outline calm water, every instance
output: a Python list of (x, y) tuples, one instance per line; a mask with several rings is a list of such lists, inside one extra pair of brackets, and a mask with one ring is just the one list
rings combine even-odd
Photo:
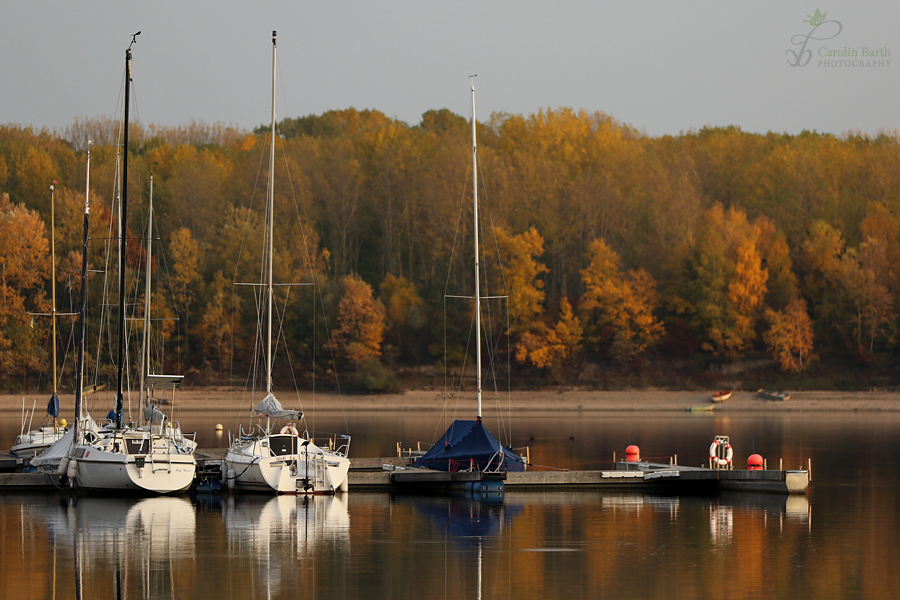
[[(780, 457), (788, 469), (812, 458), (812, 488), (806, 497), (756, 495), (668, 496), (616, 493), (506, 493), (505, 498), (427, 497), (354, 492), (335, 498), (258, 497), (111, 499), (83, 496), (0, 494), (0, 598), (535, 598), (899, 598), (900, 590), (900, 413), (869, 413), (712, 416), (672, 414), (594, 414), (577, 417), (521, 417), (505, 424), (515, 446), (530, 445), (532, 463), (575, 468), (607, 468), (614, 450), (621, 455), (628, 444), (637, 442), (646, 458), (678, 454), (680, 464), (701, 464), (714, 434), (730, 435), (740, 465), (755, 448), (776, 468)], [(435, 416), (368, 415), (363, 418), (319, 418), (316, 430), (353, 432), (353, 456), (389, 456), (399, 443), (429, 442), (444, 429)], [(201, 446), (218, 446), (211, 418), (182, 424), (199, 431)], [(7, 447), (19, 424), (5, 421), (0, 426), (0, 443)], [(488, 425), (497, 433), (505, 427), (493, 419)]]

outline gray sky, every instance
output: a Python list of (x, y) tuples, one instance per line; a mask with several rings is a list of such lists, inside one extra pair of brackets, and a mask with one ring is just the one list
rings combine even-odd
[[(897, 106), (900, 77), (900, 3), (877, 0), (867, 2), (723, 1), (559, 2), (525, 0), (436, 2), (349, 0), (325, 2), (168, 1), (136, 2), (20, 2), (0, 0), (0, 122), (62, 129), (78, 117), (112, 116), (116, 111), (125, 50), (133, 32), (143, 31), (133, 51), (137, 107), (143, 124), (177, 125), (193, 119), (251, 128), (268, 121), (272, 30), (278, 30), (278, 119), (349, 107), (373, 108), (414, 125), (425, 110), (445, 108), (469, 117), (468, 75), (475, 72), (479, 120), (497, 111), (528, 115), (540, 109), (563, 107), (601, 111), (654, 136), (711, 126), (736, 125), (747, 131), (797, 133), (805, 129), (836, 133), (900, 129)], [(792, 35), (809, 35), (812, 25), (803, 21), (818, 8), (839, 24), (821, 24), (815, 36), (838, 35), (825, 41), (808, 40), (810, 63), (801, 67), (789, 66)], [(889, 50), (890, 66), (821, 66), (821, 49), (857, 51), (849, 60), (864, 61), (863, 48)]]

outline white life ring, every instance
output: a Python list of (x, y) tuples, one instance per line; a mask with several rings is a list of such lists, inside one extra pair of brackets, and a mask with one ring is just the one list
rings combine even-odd
[(289, 424), (280, 429), (280, 434), (291, 434), (299, 437), (299, 432), (293, 424)]
[(718, 466), (723, 467), (730, 465), (733, 458), (733, 450), (730, 443), (725, 445), (725, 458), (723, 459), (718, 457), (717, 448), (721, 445), (718, 440), (714, 440), (709, 449), (709, 458), (715, 462)]

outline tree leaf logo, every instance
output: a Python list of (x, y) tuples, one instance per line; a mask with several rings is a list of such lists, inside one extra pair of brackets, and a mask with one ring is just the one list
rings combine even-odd
[(802, 22), (808, 22), (814, 27), (819, 25), (823, 23), (827, 15), (827, 12), (821, 13), (819, 9), (816, 9), (814, 15), (807, 15), (808, 19)]

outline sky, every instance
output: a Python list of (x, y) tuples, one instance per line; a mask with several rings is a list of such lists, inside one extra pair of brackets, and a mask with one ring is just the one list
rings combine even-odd
[[(496, 112), (526, 115), (562, 107), (602, 112), (651, 136), (672, 135), (709, 126), (737, 126), (746, 131), (799, 133), (808, 129), (840, 135), (852, 130), (871, 134), (900, 130), (900, 32), (900, 3), (881, 0), (858, 2), (737, 1), (577, 1), (493, 0), (441, 2), (383, 0), (303, 1), (84, 1), (26, 2), (0, 0), (0, 122), (62, 130), (77, 119), (118, 115), (125, 51), (135, 31), (142, 32), (133, 48), (135, 104), (141, 123), (173, 126), (194, 121), (231, 124), (248, 129), (268, 122), (271, 98), (271, 31), (278, 30), (278, 120), (344, 108), (375, 109), (414, 126), (426, 110), (446, 108), (468, 118), (472, 112), (468, 76), (475, 73), (478, 119), (484, 120)], [(825, 17), (814, 27), (817, 8)], [(831, 52), (857, 56), (822, 56)]]

